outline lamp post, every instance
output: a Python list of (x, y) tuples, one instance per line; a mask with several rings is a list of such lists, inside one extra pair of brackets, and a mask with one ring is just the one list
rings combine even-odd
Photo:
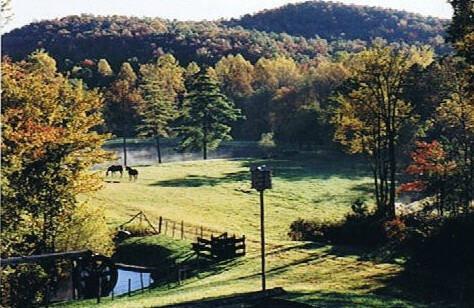
[(262, 291), (266, 290), (265, 262), (265, 247), (264, 224), (264, 189), (272, 189), (271, 176), (271, 170), (265, 165), (257, 166), (251, 167), (252, 183), (252, 188), (257, 190), (260, 194), (260, 214), (261, 236), (261, 269), (262, 287)]

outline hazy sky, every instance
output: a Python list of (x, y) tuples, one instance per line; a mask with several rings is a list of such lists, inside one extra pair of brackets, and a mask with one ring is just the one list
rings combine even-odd
[[(33, 21), (61, 17), (73, 14), (89, 13), (99, 15), (125, 15), (159, 17), (182, 20), (200, 20), (204, 19), (211, 20), (221, 18), (239, 17), (244, 14), (256, 12), (268, 8), (273, 8), (289, 3), (304, 2), (304, 0), (200, 0), (12, 0), (12, 5), (15, 17), (6, 27), (6, 31), (25, 25)], [(450, 18), (453, 12), (446, 0), (340, 0), (339, 2), (399, 9), (422, 14), (445, 18)]]

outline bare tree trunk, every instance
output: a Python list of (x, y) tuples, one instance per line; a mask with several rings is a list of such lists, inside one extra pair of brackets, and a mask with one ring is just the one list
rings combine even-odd
[(155, 138), (156, 152), (157, 150), (158, 163), (161, 164), (162, 162), (161, 153), (160, 140), (160, 136), (158, 135), (157, 134)]
[(123, 136), (123, 160), (124, 166), (127, 166), (127, 147), (126, 138), (127, 137)]
[(389, 196), (389, 200), (388, 204), (387, 213), (386, 213), (389, 218), (394, 218), (396, 215), (395, 209), (396, 185), (396, 169), (397, 163), (396, 165), (395, 146), (395, 142), (393, 134), (389, 134), (389, 167), (390, 177)]
[(205, 125), (204, 129), (203, 144), (203, 159), (206, 160), (207, 160), (207, 128)]

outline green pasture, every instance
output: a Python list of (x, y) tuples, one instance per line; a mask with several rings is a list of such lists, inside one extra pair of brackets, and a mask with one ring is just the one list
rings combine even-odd
[[(266, 213), (268, 287), (283, 287), (288, 293), (285, 298), (324, 307), (358, 306), (365, 307), (398, 307), (419, 305), (401, 296), (393, 278), (401, 271), (401, 266), (389, 260), (377, 261), (370, 257), (367, 251), (346, 247), (323, 245), (314, 243), (289, 241), (288, 234), (290, 223), (298, 218), (327, 220), (332, 221), (341, 219), (350, 209), (351, 202), (360, 196), (371, 202), (371, 179), (364, 161), (329, 152), (296, 154), (292, 157), (280, 157), (265, 161), (247, 159), (195, 161), (136, 167), (140, 173), (137, 182), (130, 182), (127, 177), (104, 178), (103, 190), (83, 198), (105, 207), (110, 224), (115, 227), (127, 220), (139, 211), (143, 211), (153, 223), (157, 223), (159, 216), (241, 235), (245, 234), (249, 240), (247, 256), (230, 261), (219, 263), (186, 280), (184, 284), (159, 287), (143, 294), (136, 294), (129, 298), (103, 299), (103, 307), (151, 307), (258, 290), (260, 286), (258, 238), (259, 234), (259, 215), (258, 194), (250, 189), (249, 169), (252, 164), (266, 164), (273, 169), (273, 189), (265, 193)], [(157, 240), (150, 238), (145, 245), (163, 246), (163, 238)], [(69, 304), (82, 307), (91, 305), (94, 301), (83, 301)]]

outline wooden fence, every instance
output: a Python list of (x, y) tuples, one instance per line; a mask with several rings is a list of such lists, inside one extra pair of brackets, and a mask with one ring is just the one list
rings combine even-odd
[[(119, 226), (119, 230), (128, 224), (137, 219), (141, 222), (144, 222), (149, 225), (152, 234), (160, 234), (179, 239), (183, 239), (195, 241), (199, 238), (208, 238), (225, 233), (226, 231), (214, 229), (200, 225), (189, 223), (182, 220), (178, 221), (160, 216), (156, 224), (154, 219), (147, 218), (145, 214), (141, 211), (134, 215), (131, 219)], [(279, 248), (284, 247), (281, 245), (267, 242), (266, 245), (275, 248)], [(246, 238), (246, 241), (252, 243), (257, 244), (261, 243), (258, 240), (250, 238)]]
[(210, 259), (215, 259), (220, 260), (229, 259), (240, 256), (244, 256), (246, 252), (245, 240), (245, 236), (238, 238), (234, 235), (229, 237), (227, 233), (224, 233), (219, 236), (215, 237), (211, 235), (211, 239), (210, 240), (199, 237), (197, 238), (197, 242), (193, 244), (193, 249), (199, 256), (204, 257)]
[(224, 233), (222, 231), (198, 225), (185, 222), (183, 220), (177, 221), (160, 216), (156, 228), (159, 234), (166, 235), (175, 238), (192, 240), (196, 240), (198, 238), (209, 238), (215, 235)]

